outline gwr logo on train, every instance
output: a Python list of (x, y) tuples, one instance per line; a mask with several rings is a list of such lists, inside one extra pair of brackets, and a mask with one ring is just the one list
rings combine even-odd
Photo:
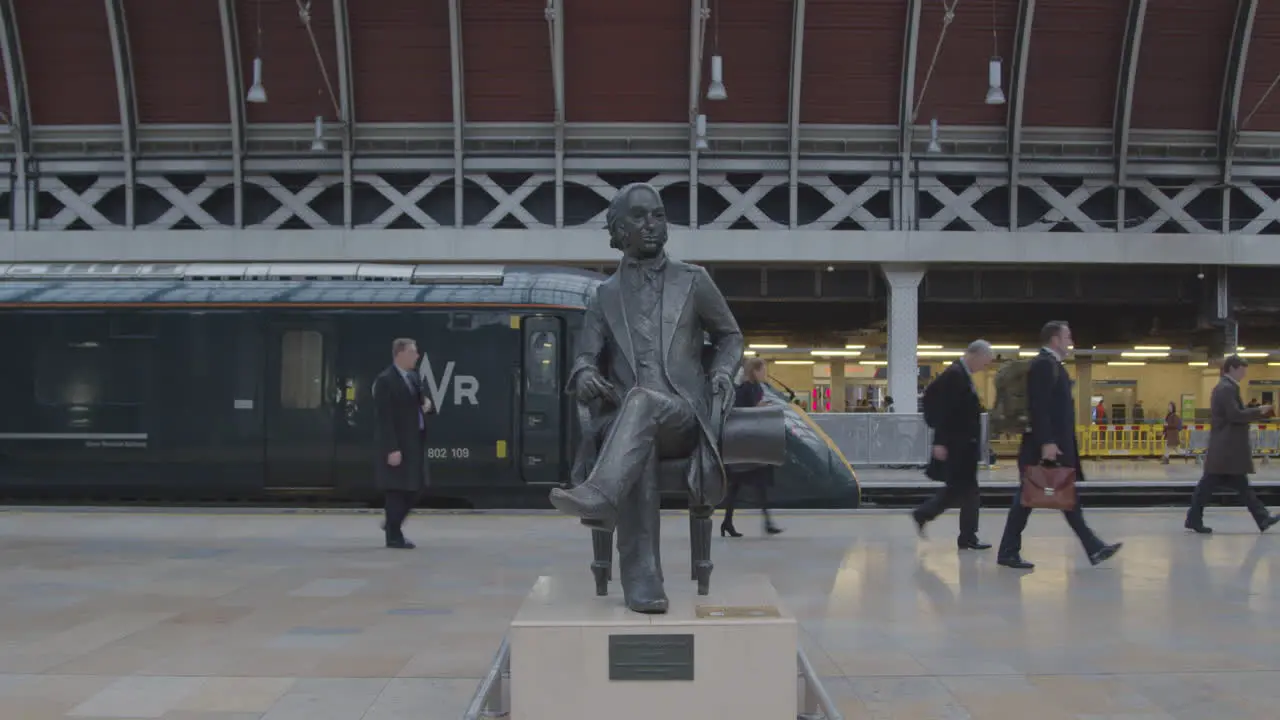
[(462, 405), (464, 399), (472, 406), (478, 406), (479, 381), (474, 375), (455, 374), (456, 362), (451, 360), (446, 362), (441, 376), (437, 379), (428, 354), (423, 352), (418, 372), (425, 382), (432, 404), (438, 413), (442, 413), (448, 397), (451, 382), (453, 388), (452, 405)]

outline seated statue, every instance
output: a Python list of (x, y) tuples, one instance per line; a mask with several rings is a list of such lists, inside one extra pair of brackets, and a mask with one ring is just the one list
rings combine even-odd
[[(551, 502), (559, 510), (617, 534), (620, 578), (627, 607), (639, 613), (664, 613), (667, 609), (659, 551), (660, 509), (659, 466), (663, 460), (688, 457), (686, 480), (692, 503), (711, 509), (725, 497), (726, 479), (720, 444), (722, 428), (734, 401), (734, 379), (743, 355), (743, 336), (722, 294), (704, 269), (668, 258), (664, 249), (668, 237), (666, 212), (657, 190), (640, 182), (620, 189), (606, 212), (611, 245), (625, 254), (617, 272), (598, 286), (588, 304), (567, 386), (582, 406), (596, 409), (595, 424), (606, 429), (584, 481), (569, 489), (552, 489)], [(710, 357), (704, 362), (704, 340), (710, 337)], [(783, 436), (780, 416), (777, 435)]]

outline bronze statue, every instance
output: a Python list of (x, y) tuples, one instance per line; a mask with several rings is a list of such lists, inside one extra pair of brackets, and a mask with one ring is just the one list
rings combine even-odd
[[(639, 613), (664, 613), (668, 609), (659, 552), (660, 464), (665, 460), (689, 458), (685, 478), (693, 504), (704, 510), (706, 526), (710, 528), (710, 510), (725, 497), (725, 472), (720, 450), (722, 426), (734, 402), (734, 379), (743, 355), (743, 336), (722, 294), (703, 268), (670, 259), (664, 249), (668, 238), (667, 219), (659, 193), (648, 184), (638, 183), (621, 188), (606, 211), (612, 246), (625, 254), (617, 272), (599, 286), (587, 306), (568, 386), (579, 402), (589, 407), (601, 439), (594, 458), (578, 458), (586, 477), (570, 490), (552, 489), (551, 501), (558, 509), (606, 531), (616, 529), (621, 582), (627, 607)], [(704, 593), (711, 566), (706, 561), (698, 592)], [(709, 335), (711, 345), (704, 359), (704, 344)], [(779, 415), (776, 436), (781, 439), (782, 429)], [(709, 529), (704, 552), (709, 556)]]

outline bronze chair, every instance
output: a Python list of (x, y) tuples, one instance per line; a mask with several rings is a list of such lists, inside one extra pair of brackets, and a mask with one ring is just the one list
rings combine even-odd
[[(781, 465), (785, 460), (785, 434), (784, 407), (767, 405), (758, 407), (732, 408), (722, 428), (720, 450), (724, 465), (749, 464)], [(659, 491), (666, 496), (682, 492), (689, 494), (691, 579), (697, 582), (697, 595), (707, 595), (713, 564), (710, 557), (713, 524), (712, 519), (715, 508), (693, 493), (685, 482), (692, 458), (678, 458), (661, 461), (659, 472)], [(612, 576), (614, 531), (594, 521), (582, 520), (583, 524), (592, 528), (593, 559), (591, 566), (598, 597), (607, 595)], [(579, 403), (578, 411), (584, 433), (598, 433), (599, 429), (592, 426), (589, 408)], [(588, 470), (578, 473), (580, 483)], [(585, 443), (599, 438), (584, 438)]]

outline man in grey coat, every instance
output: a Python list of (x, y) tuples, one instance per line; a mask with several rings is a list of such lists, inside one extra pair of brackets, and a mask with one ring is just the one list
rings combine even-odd
[(1221, 380), (1211, 393), (1211, 429), (1204, 467), (1204, 473), (1195, 490), (1184, 524), (1185, 528), (1203, 534), (1212, 533), (1211, 529), (1203, 524), (1204, 507), (1217, 485), (1227, 486), (1240, 495), (1261, 531), (1266, 530), (1280, 521), (1280, 515), (1270, 515), (1251, 487), (1247, 476), (1255, 472), (1250, 439), (1250, 424), (1261, 421), (1271, 414), (1271, 405), (1265, 405), (1254, 408), (1246, 408), (1241, 398), (1240, 383), (1247, 372), (1247, 363), (1236, 354), (1224, 360)]

